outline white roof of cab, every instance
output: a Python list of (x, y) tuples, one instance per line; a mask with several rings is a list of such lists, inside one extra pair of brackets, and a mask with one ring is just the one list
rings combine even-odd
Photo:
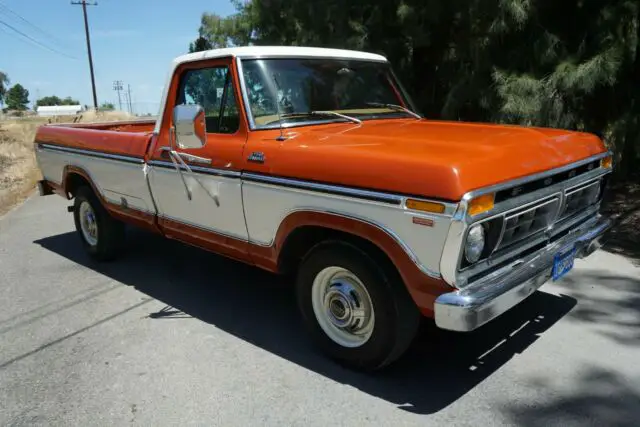
[(377, 61), (386, 61), (385, 57), (380, 55), (359, 51), (336, 49), (309, 47), (287, 46), (244, 46), (239, 47), (216, 49), (193, 53), (180, 56), (174, 60), (174, 64), (178, 65), (186, 62), (232, 56), (242, 58), (277, 57), (324, 57), (354, 59)]

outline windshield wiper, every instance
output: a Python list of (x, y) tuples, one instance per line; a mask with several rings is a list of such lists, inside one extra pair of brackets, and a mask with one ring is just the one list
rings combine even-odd
[(383, 107), (391, 109), (398, 111), (402, 111), (418, 119), (422, 119), (422, 116), (412, 111), (405, 107), (398, 105), (394, 104), (380, 103), (372, 102), (368, 102), (367, 105), (379, 107)]
[(333, 111), (312, 111), (308, 112), (301, 112), (287, 113), (281, 114), (282, 118), (290, 117), (303, 116), (315, 115), (322, 116), (334, 116), (342, 118), (353, 122), (358, 124), (362, 124), (362, 121), (354, 117), (346, 115)]

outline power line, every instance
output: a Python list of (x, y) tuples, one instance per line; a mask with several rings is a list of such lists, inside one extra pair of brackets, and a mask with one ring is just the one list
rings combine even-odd
[(58, 50), (45, 45), (27, 34), (23, 32), (11, 25), (1, 20), (0, 19), (0, 24), (1, 24), (12, 30), (25, 38), (29, 40), (33, 43), (43, 48), (55, 53), (62, 55), (71, 59), (77, 60), (78, 58), (72, 56)]
[(61, 40), (31, 22), (19, 14), (8, 7), (7, 5), (0, 1), (0, 9), (7, 11), (18, 18), (25, 23), (30, 26), (43, 35), (51, 39), (56, 40), (58, 44), (64, 44)]

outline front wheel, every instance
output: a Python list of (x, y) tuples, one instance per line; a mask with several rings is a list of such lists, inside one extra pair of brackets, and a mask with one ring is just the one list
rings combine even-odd
[(74, 220), (77, 232), (85, 249), (90, 256), (99, 261), (107, 261), (115, 258), (121, 248), (124, 238), (124, 224), (110, 216), (99, 200), (90, 188), (86, 187), (81, 187), (77, 192), (75, 196), (74, 207)]
[(298, 304), (304, 320), (315, 343), (330, 357), (347, 366), (363, 370), (376, 370), (388, 365), (402, 355), (411, 343), (418, 329), (420, 318), (420, 313), (397, 275), (391, 268), (386, 268), (364, 251), (353, 245), (341, 242), (328, 242), (316, 246), (304, 259), (300, 266), (296, 285)]

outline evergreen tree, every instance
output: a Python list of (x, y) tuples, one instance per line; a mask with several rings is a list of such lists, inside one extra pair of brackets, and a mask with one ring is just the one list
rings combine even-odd
[(357, 49), (384, 54), (388, 59), (426, 117), (474, 121), (487, 121), (582, 130), (599, 134), (615, 153), (620, 178), (640, 170), (640, 9), (638, 0), (569, 1), (545, 0), (382, 0), (256, 0), (241, 2), (233, 0), (237, 13), (225, 18), (205, 13), (202, 18), (198, 38), (190, 47), (190, 51), (246, 44), (298, 45)]
[(6, 93), (5, 97), (6, 105), (9, 110), (13, 110), (22, 111), (27, 110), (27, 106), (29, 102), (29, 92), (24, 87), (19, 84), (16, 84), (9, 89)]

